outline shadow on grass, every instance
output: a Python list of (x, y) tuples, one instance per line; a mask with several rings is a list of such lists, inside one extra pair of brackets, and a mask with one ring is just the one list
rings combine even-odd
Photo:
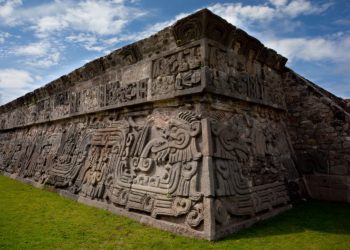
[(350, 235), (350, 204), (319, 201), (310, 200), (302, 204), (295, 205), (294, 208), (275, 217), (265, 221), (255, 224), (254, 226), (222, 239), (221, 241), (225, 241), (249, 238), (257, 238), (276, 235), (283, 235), (301, 233), (308, 231), (315, 231), (323, 233)]

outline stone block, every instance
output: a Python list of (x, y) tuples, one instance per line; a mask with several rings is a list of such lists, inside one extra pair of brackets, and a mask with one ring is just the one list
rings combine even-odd
[(334, 201), (349, 202), (348, 196), (349, 188), (349, 177), (345, 176), (320, 175), (314, 176), (316, 175), (306, 175), (304, 176), (306, 183), (308, 191), (309, 189), (309, 194), (312, 198), (320, 200)]

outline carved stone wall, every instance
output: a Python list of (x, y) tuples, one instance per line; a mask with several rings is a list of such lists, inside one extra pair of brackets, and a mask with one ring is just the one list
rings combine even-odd
[(140, 212), (153, 218), (176, 223), (188, 230), (195, 230), (202, 234), (204, 217), (203, 196), (200, 186), (202, 164), (202, 127), (201, 120), (198, 114), (190, 110), (183, 110), (180, 106), (177, 110), (166, 108), (122, 114), (109, 112), (92, 116), (25, 128), (11, 132), (5, 132), (1, 134), (1, 169), (18, 177), (30, 179), (34, 181), (66, 190), (81, 197), (106, 203), (131, 211)]
[[(181, 20), (151, 37), (119, 49), (104, 57), (95, 60), (39, 89), (5, 105), (0, 107), (0, 172), (39, 187), (49, 188), (73, 199), (131, 217), (143, 223), (185, 235), (213, 240), (221, 238), (231, 233), (290, 208), (292, 203), (305, 192), (302, 180), (306, 180), (306, 189), (314, 197), (320, 198), (309, 185), (319, 175), (314, 175), (320, 168), (326, 174), (350, 174), (337, 165), (347, 164), (347, 157), (339, 158), (340, 154), (346, 153), (347, 117), (340, 126), (334, 124), (334, 130), (340, 132), (327, 138), (335, 141), (340, 137), (341, 150), (335, 153), (328, 159), (330, 165), (324, 166), (319, 151), (311, 150), (304, 154), (304, 147), (314, 150), (314, 144), (306, 140), (313, 138), (310, 127), (302, 119), (309, 117), (297, 93), (304, 97), (303, 87), (308, 94), (307, 107), (317, 108), (310, 104), (323, 100), (313, 98), (305, 82), (289, 76), (285, 67), (286, 59), (272, 50), (265, 47), (257, 40), (205, 9)], [(317, 142), (329, 155), (334, 146)], [(338, 120), (331, 118), (321, 128)], [(323, 107), (328, 112), (333, 112), (331, 107)], [(306, 174), (302, 179), (300, 173)]]
[(208, 126), (210, 139), (210, 157), (209, 164), (212, 168), (213, 190), (215, 217), (215, 232), (218, 237), (236, 231), (250, 222), (255, 220), (260, 216), (285, 207), (290, 204), (297, 194), (298, 190), (293, 189), (298, 183), (299, 176), (293, 160), (293, 151), (286, 128), (285, 115), (268, 108), (235, 103), (229, 105), (226, 101), (224, 105), (216, 103), (216, 107), (209, 112)]

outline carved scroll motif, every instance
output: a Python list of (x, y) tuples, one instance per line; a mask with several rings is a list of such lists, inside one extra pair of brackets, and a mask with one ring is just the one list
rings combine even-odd
[(284, 105), (283, 95), (281, 82), (277, 79), (276, 74), (266, 67), (261, 66), (253, 61), (249, 62), (241, 61), (241, 58), (233, 51), (228, 51), (211, 46), (209, 46), (209, 68), (207, 73), (210, 83), (210, 88), (215, 92), (226, 95), (235, 97), (246, 100), (257, 102), (264, 102), (270, 105), (275, 104), (283, 107)]
[(47, 180), (48, 176), (49, 169), (52, 165), (53, 159), (56, 155), (58, 148), (60, 144), (62, 134), (59, 127), (51, 126), (46, 131), (42, 130), (35, 131), (37, 130), (30, 131), (27, 141), (23, 145), (22, 156), (21, 158), (23, 159), (22, 163), (19, 167), (18, 174), (24, 177), (32, 178), (36, 181), (43, 183)]
[(37, 115), (37, 119), (40, 121), (48, 120), (50, 118), (50, 114), (52, 110), (51, 103), (51, 99), (49, 98), (42, 100), (38, 102), (36, 106), (37, 106), (37, 112), (36, 110)]
[[(150, 126), (154, 121), (149, 121), (142, 126), (138, 125), (131, 120), (119, 126), (119, 143), (113, 148), (107, 181), (109, 188), (107, 195), (113, 203), (124, 206), (128, 209), (135, 209), (150, 212), (153, 217), (160, 215), (177, 216), (188, 213), (190, 210), (191, 206), (195, 204), (192, 199), (199, 200), (200, 196), (196, 190), (196, 178), (198, 171), (198, 166), (201, 155), (197, 148), (196, 138), (200, 132), (200, 123), (193, 114), (186, 112), (179, 114), (176, 118), (172, 118), (167, 122), (165, 127), (161, 127), (156, 131)], [(197, 226), (202, 221), (200, 208), (194, 211), (192, 217), (196, 217), (198, 222), (193, 222), (188, 224)], [(187, 197), (179, 200), (176, 196)], [(195, 212), (198, 211), (198, 218)]]
[(64, 92), (59, 93), (54, 96), (54, 117), (61, 117), (66, 115), (69, 114), (70, 110), (69, 96), (68, 91), (64, 91)]
[(17, 135), (20, 139), (8, 133), (8, 138), (2, 137), (4, 142), (0, 144), (0, 152), (5, 152), (0, 159), (1, 169), (38, 182), (55, 186), (87, 198), (110, 202), (118, 206), (122, 206), (129, 210), (142, 211), (156, 218), (160, 216), (183, 217), (185, 225), (194, 228), (199, 228), (204, 219), (203, 212), (203, 196), (197, 189), (202, 155), (199, 148), (198, 139), (201, 134), (201, 123), (199, 118), (195, 113), (185, 111), (166, 118), (162, 116), (149, 117), (143, 116), (139, 117), (129, 116), (116, 121), (111, 116), (104, 119), (96, 117), (89, 122), (81, 122), (52, 125), (45, 127), (33, 127)]
[(215, 169), (216, 194), (218, 197), (215, 202), (217, 221), (220, 224), (227, 224), (230, 217), (253, 216), (257, 213), (266, 210), (271, 210), (274, 206), (289, 203), (286, 186), (284, 182), (287, 174), (287, 167), (291, 167), (295, 168), (295, 166), (285, 165), (287, 157), (290, 157), (288, 145), (283, 136), (277, 133), (281, 133), (281, 127), (275, 121), (269, 121), (269, 125), (265, 124), (265, 119), (259, 119), (240, 114), (235, 114), (230, 118), (225, 116), (219, 120), (213, 120), (211, 125), (212, 129), (214, 157), (213, 162)]
[(121, 57), (122, 64), (125, 65), (129, 65), (133, 64), (142, 59), (142, 54), (141, 54), (137, 45), (131, 45), (124, 47), (116, 53)]
[(153, 62), (152, 73), (151, 96), (157, 96), (172, 95), (176, 94), (176, 91), (179, 91), (192, 88), (200, 85), (201, 79), (201, 73), (200, 69), (201, 61), (200, 46), (196, 46), (191, 48), (183, 50), (179, 52), (157, 59)]
[(93, 87), (88, 89), (83, 90), (80, 94), (81, 102), (80, 108), (84, 110), (82, 111), (88, 111), (95, 110), (97, 109), (99, 105), (98, 101), (99, 95), (99, 88), (97, 87)]
[[(102, 91), (105, 91), (105, 104), (106, 106), (113, 105), (119, 105), (131, 103), (140, 102), (147, 100), (147, 86), (148, 79), (143, 80), (132, 83), (122, 85), (120, 82), (114, 82), (108, 83)], [(103, 106), (105, 105), (100, 105)]]
[(98, 110), (99, 108), (104, 107), (115, 105), (120, 106), (146, 101), (147, 99), (147, 89), (148, 79), (144, 79), (139, 81), (127, 84), (123, 84), (118, 81), (114, 82), (110, 82), (102, 85), (78, 91), (72, 91), (68, 97), (66, 92), (60, 94), (56, 96), (55, 103), (59, 103), (60, 101), (64, 103), (57, 106), (55, 106), (55, 116), (58, 117), (65, 115), (69, 113), (74, 113)]
[(153, 79), (159, 76), (168, 75), (176, 75), (177, 73), (195, 69), (200, 67), (201, 63), (201, 54), (199, 45), (194, 47), (189, 48), (167, 56), (162, 57), (153, 61), (152, 74)]
[[(18, 107), (18, 108), (14, 110), (9, 114), (10, 116), (9, 123), (10, 121), (10, 126), (20, 126), (25, 125), (28, 121), (29, 117), (28, 116), (28, 111), (26, 107)], [(6, 123), (6, 121), (3, 122)]]
[(13, 152), (10, 153), (9, 163), (8, 164), (6, 168), (6, 171), (12, 173), (16, 172), (17, 168), (20, 168), (22, 152), (23, 148), (21, 143), (20, 142), (16, 142), (14, 147)]
[(200, 39), (202, 35), (202, 20), (201, 16), (193, 16), (193, 17), (186, 20), (184, 20), (177, 22), (173, 29), (173, 33), (175, 38), (175, 40), (178, 46), (181, 46), (192, 41), (194, 41)]
[(59, 148), (57, 154), (53, 160), (52, 165), (49, 170), (49, 177), (46, 183), (53, 185), (57, 187), (65, 187), (72, 186), (85, 162), (90, 144), (91, 137), (90, 133), (86, 132), (86, 128), (81, 124), (72, 124), (63, 135), (61, 143)]
[(178, 46), (182, 46), (186, 44), (202, 38), (207, 38), (213, 40), (226, 46), (228, 46), (230, 41), (231, 41), (232, 35), (235, 31), (235, 27), (228, 23), (224, 20), (215, 18), (211, 11), (203, 10), (198, 12), (183, 20), (178, 21), (173, 27), (173, 31), (176, 42)]
[(79, 110), (81, 103), (81, 92), (72, 92), (70, 96), (70, 113), (74, 113), (79, 112)]

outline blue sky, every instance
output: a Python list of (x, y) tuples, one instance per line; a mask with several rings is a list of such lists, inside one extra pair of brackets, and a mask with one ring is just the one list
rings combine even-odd
[(287, 66), (326, 89), (343, 98), (350, 98), (350, 0), (260, 0), (220, 1), (198, 0), (56, 0), (49, 1), (19, 0), (0, 0), (0, 104), (4, 104), (57, 78), (81, 66), (92, 59), (105, 55), (114, 50), (132, 42), (149, 36), (179, 19), (195, 11), (205, 7), (256, 37), (267, 46), (272, 48), (289, 59)]

